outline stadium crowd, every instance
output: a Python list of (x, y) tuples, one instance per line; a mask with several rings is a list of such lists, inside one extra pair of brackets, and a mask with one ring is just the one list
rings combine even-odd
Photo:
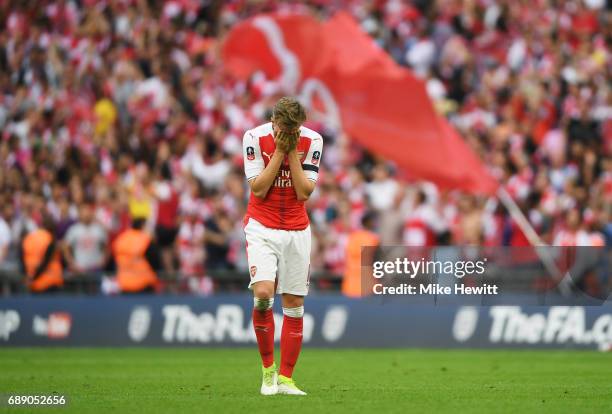
[[(612, 94), (610, 89), (612, 14), (605, 0), (436, 0), (313, 1), (309, 2), (182, 0), (159, 2), (140, 0), (0, 1), (0, 215), (0, 271), (19, 272), (20, 241), (50, 216), (67, 271), (78, 273), (105, 269), (112, 241), (136, 219), (142, 219), (158, 244), (162, 269), (198, 279), (212, 271), (247, 268), (242, 223), (248, 192), (242, 169), (242, 133), (268, 119), (270, 106), (283, 92), (275, 82), (257, 73), (246, 83), (226, 75), (218, 53), (224, 36), (234, 23), (260, 12), (281, 11), (310, 12), (324, 19), (340, 8), (349, 11), (381, 47), (424, 80), (436, 109), (446, 114), (511, 195), (545, 243), (560, 245), (612, 245)], [(438, 189), (434, 184), (414, 181), (402, 170), (353, 143), (346, 134), (312, 123), (306, 124), (324, 133), (325, 143), (319, 187), (308, 202), (313, 232), (313, 269), (343, 274), (347, 240), (367, 212), (377, 213), (374, 228), (383, 244), (527, 245), (527, 238), (496, 198)]]

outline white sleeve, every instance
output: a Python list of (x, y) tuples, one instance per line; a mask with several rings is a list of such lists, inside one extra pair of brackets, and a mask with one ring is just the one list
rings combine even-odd
[(303, 170), (306, 177), (307, 178), (315, 182), (316, 182), (318, 178), (318, 174), (321, 162), (322, 153), (323, 145), (323, 141), (321, 137), (313, 138), (307, 154), (302, 165)]
[(249, 129), (244, 135), (243, 140), (243, 152), (245, 175), (248, 181), (256, 177), (264, 170), (265, 166), (258, 140)]

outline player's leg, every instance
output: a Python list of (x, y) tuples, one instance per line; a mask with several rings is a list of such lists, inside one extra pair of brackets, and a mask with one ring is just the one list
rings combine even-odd
[(253, 284), (252, 288), (254, 296), (254, 306), (252, 316), (254, 329), (263, 366), (265, 368), (271, 367), (274, 363), (274, 333), (275, 327), (272, 307), (274, 302), (274, 282), (270, 281), (260, 281)]
[(273, 309), (275, 289), (275, 281), (277, 272), (278, 254), (274, 251), (272, 243), (266, 242), (267, 235), (265, 227), (251, 219), (245, 227), (245, 231), (247, 242), (247, 255), (251, 280), (248, 287), (253, 291), (254, 301), (254, 306), (252, 315), (253, 325), (262, 362), (262, 380), (261, 393), (265, 395), (272, 395), (277, 393), (277, 372), (274, 360), (274, 338), (275, 332)]
[(292, 378), (294, 369), (301, 351), (303, 334), (304, 297), (286, 293), (282, 295), (283, 315), (283, 324), (281, 334), (281, 358), (279, 374), (279, 393), (295, 395), (307, 395), (297, 387)]
[(283, 266), (279, 266), (279, 290), (282, 294), (283, 324), (281, 335), (281, 359), (279, 375), (279, 393), (297, 395), (307, 395), (298, 388), (293, 381), (293, 372), (302, 348), (304, 304), (304, 298), (308, 291), (310, 259), (310, 229), (300, 232), (292, 232), (292, 243), (285, 249), (282, 262)]
[(252, 316), (254, 329), (262, 362), (262, 384), (260, 390), (261, 395), (275, 395), (278, 391), (278, 375), (274, 359), (274, 339), (275, 331), (273, 311), (272, 308), (274, 300), (274, 282), (268, 281), (260, 281), (253, 284), (252, 287), (254, 294), (254, 307)]

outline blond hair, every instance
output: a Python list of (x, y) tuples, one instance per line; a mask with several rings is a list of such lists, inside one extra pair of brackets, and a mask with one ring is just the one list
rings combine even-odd
[(272, 120), (280, 130), (281, 135), (285, 134), (296, 140), (299, 139), (300, 127), (306, 119), (306, 113), (304, 108), (296, 99), (289, 97), (281, 97), (275, 105), (272, 112)]

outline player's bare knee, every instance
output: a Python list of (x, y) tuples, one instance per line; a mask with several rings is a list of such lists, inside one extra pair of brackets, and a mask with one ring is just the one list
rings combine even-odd
[(269, 299), (274, 297), (274, 284), (272, 283), (258, 282), (253, 285), (253, 292), (255, 297), (261, 299)]
[(304, 302), (304, 297), (290, 294), (283, 294), (282, 297), (283, 307), (286, 308), (295, 308), (303, 306)]

